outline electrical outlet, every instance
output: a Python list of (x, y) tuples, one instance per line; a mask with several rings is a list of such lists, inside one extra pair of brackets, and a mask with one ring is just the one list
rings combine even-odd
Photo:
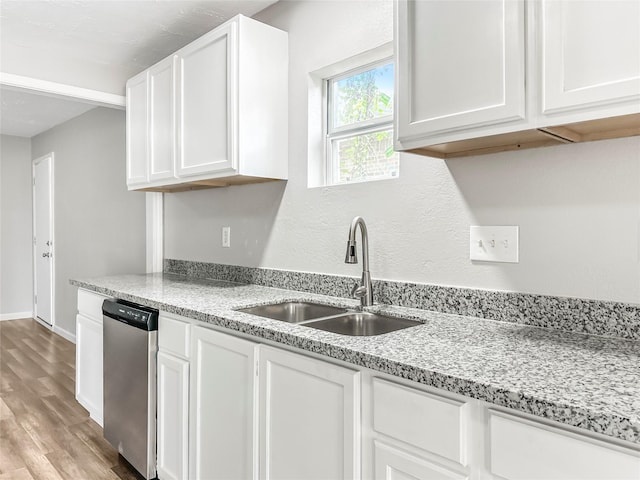
[(519, 263), (519, 226), (470, 226), (470, 259), (477, 261), (494, 262), (515, 263)]
[(226, 248), (230, 247), (230, 228), (231, 227), (227, 226), (226, 227), (222, 227), (222, 247)]

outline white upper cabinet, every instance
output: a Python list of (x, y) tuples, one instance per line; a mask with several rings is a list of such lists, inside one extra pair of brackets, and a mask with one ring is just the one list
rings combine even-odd
[(148, 109), (149, 105), (148, 90), (148, 72), (145, 71), (129, 80), (126, 87), (126, 152), (127, 184), (130, 188), (146, 184), (148, 180)]
[(396, 149), (445, 158), (640, 134), (640, 2), (633, 0), (481, 0), (474, 1), (424, 0), (398, 0), (396, 14), (397, 109), (395, 117)]
[(129, 81), (127, 85), (128, 125), (128, 189), (171, 191), (287, 179), (288, 163), (288, 47), (287, 33), (240, 15), (198, 39)]
[(525, 117), (525, 51), (524, 0), (443, 1), (403, 1), (398, 4), (397, 52), (398, 92), (399, 99), (396, 116), (396, 129), (399, 143), (411, 145), (413, 141), (458, 131), (469, 131), (479, 127), (508, 122), (522, 123)]
[(149, 70), (150, 105), (149, 110), (149, 127), (150, 149), (149, 154), (150, 180), (154, 181), (174, 178), (174, 160), (175, 156), (174, 149), (173, 123), (174, 111), (174, 79), (173, 56), (157, 64)]
[[(543, 94), (542, 113), (549, 116), (551, 122), (566, 118), (570, 121), (579, 121), (588, 116), (594, 118), (637, 113), (640, 102), (640, 2), (634, 0), (596, 1), (592, 0), (540, 0), (541, 29)], [(582, 110), (577, 114), (569, 115), (573, 110)]]
[(178, 90), (178, 106), (177, 127), (179, 149), (178, 160), (178, 176), (186, 176), (234, 169), (233, 141), (230, 126), (234, 123), (237, 110), (235, 102), (236, 68), (233, 54), (236, 49), (236, 24), (231, 23), (203, 37), (184, 48), (177, 54)]

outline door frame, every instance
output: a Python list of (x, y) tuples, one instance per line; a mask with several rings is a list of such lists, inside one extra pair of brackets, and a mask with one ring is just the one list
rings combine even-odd
[[(32, 160), (32, 251), (33, 265), (32, 269), (33, 291), (33, 316), (36, 321), (47, 328), (53, 330), (56, 324), (55, 317), (55, 296), (56, 291), (55, 278), (55, 266), (56, 258), (55, 249), (56, 245), (55, 234), (54, 211), (54, 174), (55, 170), (54, 153), (50, 152), (42, 156)], [(49, 215), (52, 244), (50, 248), (52, 255), (50, 259), (51, 264), (51, 277), (50, 281), (51, 289), (51, 297), (50, 301), (51, 309), (51, 326), (38, 318), (36, 295), (38, 294), (37, 290), (36, 263), (37, 259), (36, 230), (36, 202), (35, 171), (36, 165), (46, 159), (50, 159), (49, 194)]]

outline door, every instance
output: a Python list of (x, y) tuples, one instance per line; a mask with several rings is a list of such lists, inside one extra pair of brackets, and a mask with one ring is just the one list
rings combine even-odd
[(235, 168), (235, 150), (233, 137), (237, 115), (237, 49), (236, 45), (237, 27), (236, 23), (230, 23), (226, 27), (217, 29), (177, 52), (177, 88), (178, 158), (177, 173), (179, 177), (231, 170)]
[(453, 1), (443, 0), (434, 1), (402, 0), (397, 5), (396, 51), (397, 73), (396, 137), (399, 147), (412, 148), (416, 139), (435, 137), (433, 144), (443, 135), (463, 132), (509, 122), (523, 122), (525, 117), (525, 35), (524, 2), (520, 0)]
[(273, 348), (262, 346), (260, 356), (260, 414), (260, 479), (265, 480), (288, 479), (307, 480), (311, 479), (324, 480), (355, 479), (360, 477), (360, 373), (356, 371), (327, 362)]
[(52, 327), (54, 320), (54, 297), (53, 224), (53, 152), (33, 161), (33, 236), (34, 266), (34, 310), (36, 318)]
[(164, 480), (179, 480), (188, 478), (188, 406), (189, 382), (189, 362), (161, 351), (157, 354), (157, 386), (158, 390), (157, 405), (157, 475)]
[(213, 480), (246, 480), (255, 478), (255, 426), (256, 366), (257, 344), (212, 330), (196, 326), (192, 332), (190, 387), (190, 440), (189, 444), (190, 466), (191, 478)]
[[(599, 113), (597, 117), (637, 112), (640, 99), (640, 2), (635, 0), (602, 1), (580, 0), (545, 0), (540, 3), (542, 10), (542, 24), (540, 29), (543, 67), (543, 114), (551, 114), (587, 108)], [(614, 110), (627, 105), (628, 112)]]
[(375, 441), (374, 449), (375, 465), (375, 480), (400, 480), (404, 479), (419, 480), (465, 480), (469, 478), (466, 474), (452, 471), (440, 465), (438, 465), (426, 459), (418, 457), (385, 444), (381, 442)]
[(76, 398), (81, 405), (88, 410), (91, 417), (102, 427), (103, 423), (103, 327), (101, 322), (79, 313), (76, 317)]
[(149, 91), (148, 70), (128, 80), (126, 87), (126, 164), (127, 184), (129, 188), (145, 184), (149, 181), (148, 174), (148, 153), (149, 149), (148, 120)]
[(173, 63), (175, 57), (171, 56), (149, 69), (149, 91), (150, 101), (149, 122), (150, 148), (149, 154), (150, 182), (174, 178), (174, 130), (173, 126), (174, 112), (174, 72)]

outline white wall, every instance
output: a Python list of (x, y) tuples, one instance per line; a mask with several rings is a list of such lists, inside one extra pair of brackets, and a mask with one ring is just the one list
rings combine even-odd
[(31, 317), (33, 308), (32, 257), (31, 241), (32, 235), (32, 191), (31, 186), (32, 172), (30, 139), (3, 135), (0, 138), (0, 319)]
[(73, 334), (75, 330), (75, 316), (77, 303), (76, 288), (68, 283), (70, 278), (76, 278), (125, 273), (141, 273), (145, 271), (145, 198), (143, 193), (127, 192), (125, 174), (125, 112), (117, 110), (97, 108), (32, 138), (32, 155), (36, 158), (52, 151), (55, 155), (54, 166), (55, 243), (56, 267), (56, 326)]
[[(445, 161), (403, 153), (399, 179), (364, 184), (308, 189), (307, 184), (307, 97), (308, 73), (392, 40), (392, 1), (344, 2), (297, 1), (279, 3), (255, 17), (290, 33), (289, 182), (275, 183), (178, 193), (165, 195), (165, 258), (170, 258), (327, 273), (358, 275), (360, 266), (343, 264), (347, 228), (353, 216), (362, 215), (369, 226), (372, 276), (377, 278), (640, 303), (640, 137), (546, 148)], [(496, 225), (520, 225), (520, 264), (489, 264), (469, 262), (468, 230), (471, 224)], [(220, 248), (220, 228), (230, 225), (232, 248)]]

